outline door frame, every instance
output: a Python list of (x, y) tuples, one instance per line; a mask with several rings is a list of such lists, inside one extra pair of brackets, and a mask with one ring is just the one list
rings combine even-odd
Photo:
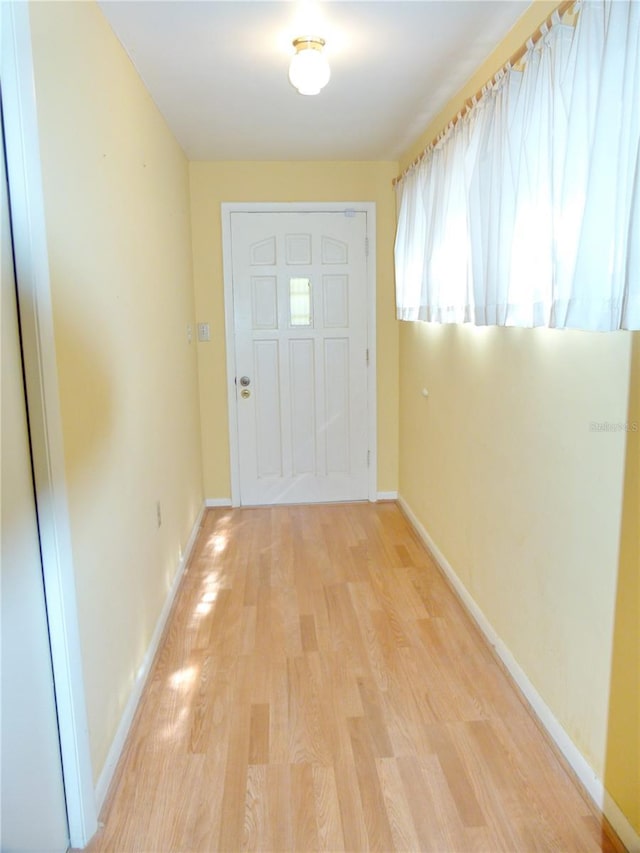
[(14, 240), (15, 264), (26, 379), (26, 390), (45, 593), (70, 844), (78, 849), (85, 846), (97, 829), (97, 813), (91, 763), (77, 609), (56, 360), (54, 330), (34, 79), (28, 3), (1, 3), (0, 7), (1, 69), (9, 197)]
[(226, 355), (231, 494), (232, 507), (240, 506), (239, 449), (235, 382), (236, 372), (234, 306), (231, 225), (231, 214), (239, 212), (254, 213), (258, 212), (271, 213), (331, 213), (362, 212), (366, 214), (367, 266), (366, 280), (368, 361), (367, 372), (367, 405), (368, 409), (367, 426), (369, 451), (368, 488), (368, 500), (374, 503), (377, 499), (377, 437), (376, 300), (376, 202), (287, 202), (231, 203), (223, 202), (221, 206)]

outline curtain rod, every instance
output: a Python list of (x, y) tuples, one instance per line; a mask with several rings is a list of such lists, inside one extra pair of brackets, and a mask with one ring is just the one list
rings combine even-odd
[(557, 14), (561, 19), (578, 0), (564, 0), (544, 20), (537, 29), (521, 46), (486, 82), (475, 94), (465, 100), (463, 106), (449, 122), (445, 124), (444, 128), (420, 153), (402, 173), (393, 179), (392, 186), (396, 187), (412, 169), (416, 167), (426, 155), (437, 143), (445, 130), (456, 125), (459, 120), (466, 115), (475, 103), (482, 98), (486, 88), (495, 81), (496, 77), (505, 66), (515, 66), (525, 55), (532, 44), (536, 44), (551, 25), (553, 17)]

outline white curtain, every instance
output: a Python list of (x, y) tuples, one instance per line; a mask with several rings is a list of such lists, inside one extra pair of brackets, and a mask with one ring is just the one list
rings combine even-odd
[(508, 67), (493, 86), (402, 181), (395, 255), (398, 318), (407, 320), (587, 329), (591, 330), (640, 329), (640, 0), (583, 0), (575, 29), (557, 21), (535, 46), (529, 45), (522, 72)]

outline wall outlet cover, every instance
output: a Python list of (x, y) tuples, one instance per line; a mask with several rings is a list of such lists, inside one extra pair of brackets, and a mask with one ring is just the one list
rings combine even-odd
[(199, 342), (205, 342), (210, 341), (210, 327), (209, 323), (198, 323), (197, 325), (198, 337)]

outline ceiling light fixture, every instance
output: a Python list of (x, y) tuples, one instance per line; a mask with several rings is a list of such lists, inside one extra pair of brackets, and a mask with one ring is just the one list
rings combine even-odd
[(323, 38), (306, 36), (294, 39), (293, 44), (296, 51), (291, 60), (289, 71), (289, 80), (299, 93), (305, 95), (317, 95), (330, 79), (330, 69), (326, 57), (323, 53), (325, 42)]

